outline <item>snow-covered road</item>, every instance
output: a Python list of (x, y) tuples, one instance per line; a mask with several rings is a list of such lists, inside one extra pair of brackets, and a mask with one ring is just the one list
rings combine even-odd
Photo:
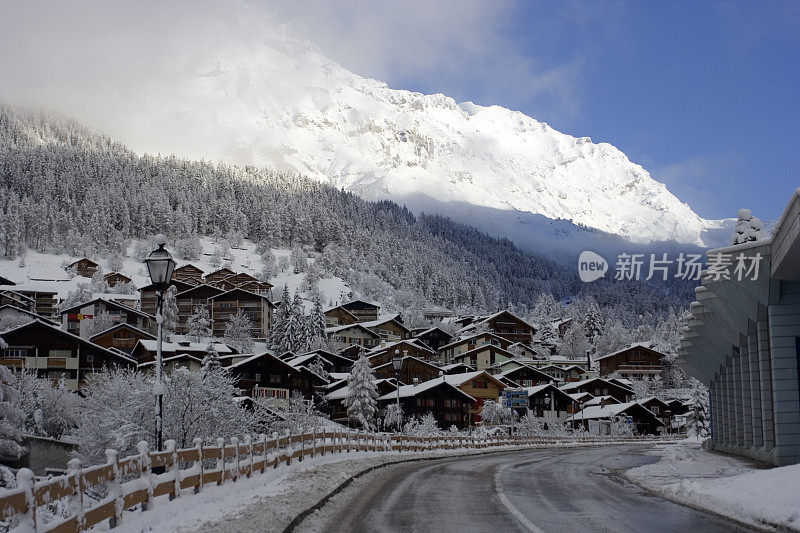
[(297, 531), (357, 531), (490, 532), (506, 531), (545, 532), (629, 531), (633, 532), (666, 531), (745, 531), (737, 524), (650, 495), (622, 479), (619, 473), (632, 467), (654, 461), (643, 446), (611, 446), (592, 448), (562, 448), (531, 450), (393, 466), (377, 470), (360, 478), (299, 525)]

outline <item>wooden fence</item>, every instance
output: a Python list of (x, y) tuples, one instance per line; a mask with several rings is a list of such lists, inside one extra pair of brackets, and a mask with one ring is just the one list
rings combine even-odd
[[(0, 496), (0, 522), (18, 518), (20, 523), (32, 531), (67, 532), (83, 531), (105, 520), (113, 527), (123, 518), (123, 512), (140, 506), (143, 511), (149, 508), (156, 497), (169, 495), (169, 499), (188, 496), (189, 489), (196, 493), (209, 483), (218, 485), (257, 473), (310, 456), (359, 451), (389, 452), (421, 452), (439, 449), (478, 449), (509, 445), (552, 445), (558, 442), (573, 442), (581, 444), (664, 442), (662, 437), (527, 437), (513, 436), (493, 437), (453, 436), (419, 437), (347, 430), (327, 430), (269, 438), (262, 434), (258, 440), (231, 438), (229, 445), (219, 438), (214, 446), (206, 446), (202, 439), (195, 439), (193, 448), (177, 449), (174, 441), (166, 441), (164, 452), (149, 451), (147, 442), (138, 443), (138, 454), (120, 459), (114, 450), (106, 450), (107, 463), (85, 468), (78, 459), (71, 460), (66, 475), (35, 482), (32, 470), (21, 469), (17, 476), (19, 487)], [(37, 519), (37, 509), (63, 499), (70, 513), (69, 518), (44, 522)], [(89, 498), (85, 492), (91, 489), (106, 495), (101, 498)]]

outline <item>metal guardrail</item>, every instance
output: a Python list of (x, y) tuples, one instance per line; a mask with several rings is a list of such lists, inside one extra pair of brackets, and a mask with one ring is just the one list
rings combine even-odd
[[(613, 444), (674, 441), (669, 437), (584, 437), (524, 436), (480, 437), (453, 435), (422, 437), (344, 430), (327, 430), (270, 438), (262, 434), (257, 442), (246, 436), (241, 441), (234, 436), (227, 445), (220, 437), (214, 446), (205, 446), (202, 439), (195, 439), (193, 448), (176, 449), (174, 441), (166, 441), (166, 451), (150, 451), (146, 442), (139, 442), (138, 454), (120, 459), (115, 450), (107, 450), (107, 463), (84, 468), (79, 459), (70, 460), (68, 474), (35, 483), (33, 472), (22, 468), (17, 475), (19, 488), (0, 495), (0, 521), (16, 518), (30, 530), (62, 533), (83, 531), (107, 519), (113, 528), (122, 519), (124, 511), (139, 506), (145, 511), (157, 496), (169, 495), (170, 499), (189, 496), (181, 492), (191, 488), (196, 494), (207, 484), (219, 485), (258, 473), (311, 456), (358, 451), (389, 452), (421, 452), (439, 449), (477, 449), (513, 445), (552, 445), (565, 442), (581, 444)], [(71, 514), (68, 518), (44, 523), (37, 519), (37, 508), (65, 498)], [(98, 500), (88, 498), (85, 491), (102, 485), (106, 487), (106, 496)]]

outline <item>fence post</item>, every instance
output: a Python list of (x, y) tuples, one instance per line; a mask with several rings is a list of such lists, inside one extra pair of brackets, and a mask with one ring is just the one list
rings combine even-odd
[(299, 462), (302, 462), (304, 458), (305, 452), (306, 437), (307, 435), (305, 432), (301, 431), (300, 436), (300, 451)]
[(171, 454), (171, 463), (168, 472), (172, 473), (173, 483), (173, 490), (169, 496), (169, 501), (179, 497), (180, 493), (181, 481), (176, 444), (176, 440), (170, 439), (164, 442), (166, 451)]
[[(316, 453), (317, 443), (317, 431), (315, 426), (312, 430), (312, 458), (315, 457)], [(323, 434), (324, 436), (324, 431)]]
[(114, 516), (109, 521), (109, 525), (112, 529), (117, 526), (122, 515), (124, 504), (121, 482), (121, 477), (119, 469), (118, 452), (113, 449), (106, 449), (105, 453), (107, 462), (112, 465), (112, 478), (108, 483), (108, 494), (114, 498)]
[(139, 460), (140, 478), (146, 478), (147, 482), (147, 497), (146, 501), (142, 503), (142, 511), (146, 511), (152, 504), (153, 500), (153, 492), (156, 482), (152, 474), (151, 464), (152, 464), (151, 458), (149, 454), (149, 445), (145, 440), (137, 442), (137, 450), (139, 454)]
[(198, 475), (198, 481), (195, 487), (194, 492), (196, 494), (200, 492), (202, 488), (203, 484), (204, 469), (203, 452), (203, 439), (199, 437), (193, 438), (193, 443), (196, 449), (197, 449), (198, 457), (197, 461), (195, 463), (195, 469)]
[(286, 460), (286, 464), (290, 466), (292, 458), (291, 445), (290, 430), (286, 429), (285, 433), (287, 440), (286, 444), (288, 453), (285, 454)]
[(76, 529), (81, 532), (84, 528), (83, 496), (82, 485), (82, 464), (80, 459), (74, 458), (69, 460), (68, 465), (68, 469), (69, 475), (74, 479), (73, 491), (68, 500), (68, 507), (69, 513), (76, 515)]
[(217, 468), (220, 472), (220, 478), (217, 484), (220, 485), (224, 483), (226, 470), (225, 463), (225, 455), (224, 438), (216, 438), (216, 444), (220, 449), (220, 458), (217, 459)]
[(34, 493), (34, 472), (27, 468), (21, 468), (17, 473), (17, 486), (25, 491), (26, 511), (24, 517), (20, 517), (20, 525), (31, 531), (37, 531), (37, 527), (36, 510), (37, 506)]
[(253, 446), (252, 439), (251, 435), (248, 434), (244, 436), (244, 443), (247, 448), (247, 466), (246, 477), (249, 478), (251, 477), (253, 468)]
[(262, 459), (263, 459), (262, 463), (261, 474), (265, 473), (268, 454), (267, 451), (267, 435), (263, 433), (259, 435), (263, 444), (262, 449)]
[(275, 459), (275, 463), (273, 466), (274, 470), (278, 465), (278, 458), (277, 454), (280, 447), (280, 440), (279, 433), (277, 432), (273, 432), (273, 439), (275, 439), (275, 446), (273, 455)]
[(233, 475), (233, 482), (237, 481), (239, 476), (239, 457), (240, 453), (239, 448), (239, 438), (234, 436), (230, 439), (232, 444), (234, 447), (234, 453), (235, 453), (233, 465), (234, 466)]

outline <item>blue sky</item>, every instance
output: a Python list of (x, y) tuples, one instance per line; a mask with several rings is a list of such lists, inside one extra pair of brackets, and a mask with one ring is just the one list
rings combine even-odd
[(308, 0), (295, 17), (308, 27), (309, 36), (329, 55), (357, 73), (382, 79), (394, 87), (429, 93), (441, 92), (457, 99), (518, 109), (565, 132), (615, 144), (705, 218), (735, 217), (738, 208), (747, 207), (764, 220), (779, 218), (793, 189), (800, 187), (800, 167), (797, 162), (800, 145), (800, 2), (686, 2), (678, 1), (602, 2), (411, 2), (406, 4), (354, 2), (349, 9), (321, 10), (319, 2)]

